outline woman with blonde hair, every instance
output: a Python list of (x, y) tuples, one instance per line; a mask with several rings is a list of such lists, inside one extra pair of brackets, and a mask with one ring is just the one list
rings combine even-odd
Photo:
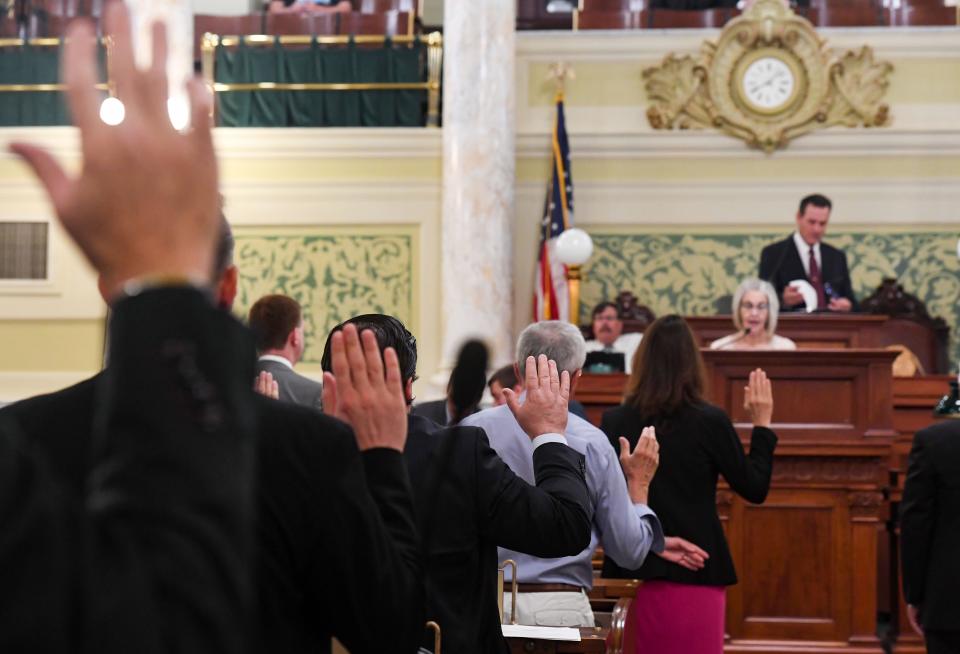
[(797, 345), (790, 339), (776, 335), (779, 307), (779, 301), (774, 287), (768, 282), (754, 278), (742, 282), (736, 290), (733, 300), (733, 320), (737, 332), (714, 341), (710, 344), (710, 349), (756, 349), (795, 350)]
[(754, 421), (749, 455), (725, 412), (705, 401), (705, 368), (694, 335), (681, 316), (662, 316), (648, 328), (635, 356), (623, 404), (604, 413), (600, 426), (617, 450), (621, 436), (634, 448), (644, 427), (655, 426), (659, 446), (660, 464), (649, 488), (648, 505), (657, 513), (665, 532), (684, 538), (709, 553), (703, 568), (695, 571), (657, 557), (648, 557), (638, 571), (622, 570), (609, 558), (604, 561), (603, 577), (644, 579), (638, 588), (631, 618), (643, 654), (722, 654), (724, 638), (725, 587), (737, 583), (735, 568), (716, 508), (717, 477), (722, 474), (731, 489), (752, 503), (763, 503), (769, 490), (776, 436), (770, 429), (773, 407), (771, 384), (762, 370), (752, 371), (745, 391), (745, 406)]

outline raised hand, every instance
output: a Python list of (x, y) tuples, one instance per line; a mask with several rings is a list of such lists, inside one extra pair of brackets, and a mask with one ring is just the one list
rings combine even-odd
[(359, 336), (355, 325), (348, 324), (331, 336), (331, 361), (333, 374), (324, 373), (323, 404), (325, 412), (347, 422), (353, 429), (360, 450), (386, 448), (403, 451), (407, 435), (407, 410), (397, 355), (393, 348), (385, 348), (382, 358), (374, 333), (367, 329)]
[(279, 386), (277, 381), (273, 377), (271, 373), (266, 371), (261, 371), (258, 375), (254, 382), (254, 391), (259, 394), (275, 400), (279, 400)]
[(666, 560), (693, 571), (697, 571), (703, 568), (707, 559), (709, 559), (708, 553), (697, 546), (684, 539), (677, 537), (666, 537), (664, 551), (656, 554)]
[(641, 435), (632, 453), (627, 438), (620, 437), (620, 453), (619, 458), (627, 480), (627, 484), (631, 499), (635, 503), (647, 503), (649, 486), (659, 465), (659, 447), (654, 427), (647, 427), (642, 430)]
[(546, 433), (564, 434), (567, 425), (570, 384), (570, 377), (567, 371), (558, 374), (556, 362), (541, 354), (536, 360), (531, 356), (527, 358), (525, 365), (525, 400), (521, 406), (518, 396), (510, 389), (504, 389), (503, 393), (508, 406), (520, 425), (531, 439)]
[(211, 99), (205, 85), (197, 78), (187, 86), (192, 107), (192, 130), (184, 135), (175, 131), (167, 111), (167, 35), (163, 24), (154, 25), (152, 65), (139, 71), (134, 62), (130, 18), (123, 2), (115, 1), (106, 5), (104, 27), (113, 40), (111, 61), (112, 74), (126, 111), (122, 125), (109, 127), (98, 118), (101, 97), (95, 86), (97, 81), (96, 44), (92, 23), (82, 19), (73, 20), (68, 28), (61, 65), (70, 112), (80, 133), (83, 162), (79, 176), (69, 176), (47, 150), (20, 142), (9, 147), (31, 167), (45, 189), (61, 223), (99, 273), (106, 291), (113, 296), (126, 281), (136, 278), (188, 278), (198, 283), (210, 283), (218, 225), (219, 206), (217, 167), (209, 122)]
[(748, 385), (744, 389), (744, 408), (750, 413), (754, 426), (769, 428), (772, 422), (773, 406), (772, 385), (765, 372), (758, 368), (750, 373)]

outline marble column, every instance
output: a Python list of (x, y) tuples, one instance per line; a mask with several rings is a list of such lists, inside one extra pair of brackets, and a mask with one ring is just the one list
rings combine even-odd
[(193, 76), (193, 9), (191, 0), (125, 0), (130, 10), (136, 60), (139, 67), (148, 66), (152, 56), (152, 42), (151, 35), (152, 25), (159, 21), (165, 22), (167, 27), (168, 51), (167, 69), (169, 84), (169, 99), (168, 106), (173, 124), (180, 130), (188, 125), (190, 113), (185, 87), (186, 82)]
[(491, 364), (498, 365), (511, 361), (513, 352), (512, 317), (513, 298), (511, 225), (513, 218), (515, 173), (515, 0), (446, 0), (444, 8), (443, 156), (442, 273), (443, 367), (448, 371), (462, 342), (469, 337), (481, 337), (492, 347)]

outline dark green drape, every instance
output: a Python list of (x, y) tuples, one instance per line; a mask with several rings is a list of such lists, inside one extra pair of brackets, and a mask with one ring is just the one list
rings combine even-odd
[[(0, 126), (40, 126), (69, 125), (71, 121), (63, 93), (45, 91), (41, 92), (0, 92)], [(0, 84), (53, 84), (59, 82), (59, 70), (60, 48), (25, 45), (0, 48)], [(101, 80), (105, 79), (105, 51), (101, 46), (100, 51)]]
[[(269, 47), (250, 47), (241, 43), (235, 50), (218, 46), (216, 53), (216, 81), (226, 83), (272, 82), (284, 83), (370, 83), (426, 81), (426, 46), (419, 42), (409, 45), (394, 45), (388, 41), (381, 47), (360, 47), (351, 41), (346, 46), (326, 48), (314, 41), (308, 46), (281, 46), (278, 41)], [(263, 90), (259, 91), (232, 91), (218, 93), (219, 125), (233, 127), (290, 127), (323, 126), (354, 127), (424, 126), (425, 120), (426, 91), (331, 91), (287, 92)]]

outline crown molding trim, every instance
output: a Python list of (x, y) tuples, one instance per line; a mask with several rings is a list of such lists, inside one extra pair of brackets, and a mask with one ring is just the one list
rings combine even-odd
[[(667, 29), (663, 30), (603, 30), (578, 32), (568, 31), (518, 31), (516, 38), (517, 58), (532, 61), (628, 61), (638, 59), (660, 59), (668, 53), (681, 51), (698, 52), (704, 39), (714, 39), (720, 34), (720, 29)], [(827, 40), (831, 48), (840, 51), (870, 44), (880, 58), (906, 59), (912, 58), (960, 59), (960, 30), (947, 26), (943, 27), (914, 27), (900, 28), (878, 27), (840, 28), (818, 28), (818, 33)]]

